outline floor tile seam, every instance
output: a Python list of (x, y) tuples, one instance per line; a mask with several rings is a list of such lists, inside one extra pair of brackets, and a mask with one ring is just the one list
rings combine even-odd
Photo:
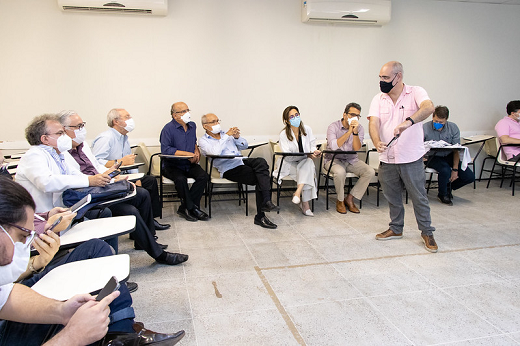
[(224, 316), (230, 316), (244, 314), (249, 314), (257, 312), (267, 312), (269, 311), (278, 312), (277, 308), (275, 307), (271, 307), (273, 308), (265, 308), (249, 310), (234, 311), (224, 312), (213, 312), (202, 314), (195, 315), (191, 318), (194, 320), (197, 319), (210, 318)]
[(370, 307), (387, 321), (387, 323), (397, 330), (411, 345), (415, 345), (415, 344), (392, 320), (383, 313), (369, 297), (363, 297), (363, 298)]
[(186, 283), (187, 281), (187, 280), (191, 279), (208, 278), (217, 276), (235, 274), (247, 274), (254, 273), (257, 271), (254, 269), (255, 267), (254, 265), (252, 269), (229, 272), (226, 272), (216, 273), (205, 275), (196, 275), (194, 276), (186, 275)]
[(295, 340), (299, 345), (306, 346), (305, 342), (302, 335), (299, 332), (294, 322), (291, 318), (279, 299), (276, 294), (274, 290), (260, 268), (257, 266), (255, 269), (258, 275), (269, 295), (275, 306)]
[(510, 335), (514, 333), (499, 333), (497, 334), (496, 334), (474, 338), (458, 340), (451, 341), (442, 343), (438, 343), (429, 345), (430, 346), (450, 345), (457, 343), (468, 341), (481, 340), (482, 340), (493, 337), (501, 336), (505, 336), (507, 337), (516, 344), (520, 344), (520, 342), (511, 337), (512, 336)]
[(188, 285), (187, 280), (185, 267), (183, 265), (184, 273), (184, 280), (185, 288), (188, 300), (189, 308), (189, 313), (191, 317), (191, 322), (193, 329), (194, 332), (193, 332), (195, 340), (195, 344), (198, 345), (197, 334), (196, 327), (193, 318), (194, 314), (193, 313), (193, 306), (190, 294), (190, 290), (188, 289)]
[[(286, 269), (330, 264), (335, 264), (355, 262), (370, 261), (375, 260), (395, 258), (402, 258), (414, 256), (433, 255), (436, 255), (429, 252), (423, 252), (417, 253), (395, 255), (381, 256), (375, 257), (344, 260), (331, 261), (312, 263), (293, 265), (274, 266), (259, 268), (263, 271), (267, 270)], [(438, 254), (447, 253), (454, 253), (468, 251), (474, 251), (486, 249), (499, 248), (509, 247), (520, 246), (520, 242), (516, 244), (497, 245), (482, 247), (470, 248), (462, 249), (444, 250), (438, 251)]]
[(508, 278), (503, 276), (496, 272), (491, 269), (486, 268), (483, 264), (479, 263), (467, 256), (463, 254), (463, 257), (472, 263), (490, 274), (491, 274), (498, 277), (498, 278), (503, 280), (507, 280)]
[(451, 294), (445, 290), (441, 288), (440, 290), (441, 292), (455, 301), (467, 310), (474, 314), (476, 316), (483, 321), (502, 334), (506, 334), (508, 333), (502, 330), (502, 329), (495, 325), (490, 321), (480, 314), (475, 311), (470, 307), (463, 303), (463, 301), (458, 299)]

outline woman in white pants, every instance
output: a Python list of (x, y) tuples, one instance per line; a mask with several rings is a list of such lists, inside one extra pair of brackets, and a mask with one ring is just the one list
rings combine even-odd
[[(282, 177), (289, 176), (297, 182), (297, 189), (293, 196), (292, 202), (299, 205), (304, 215), (309, 216), (314, 216), (309, 206), (309, 200), (317, 198), (316, 171), (313, 159), (321, 157), (321, 151), (316, 149), (315, 139), (309, 126), (305, 126), (301, 121), (299, 111), (296, 106), (288, 106), (283, 113), (283, 121), (285, 128), (280, 134), (279, 144), (283, 152), (298, 153), (307, 153), (307, 155), (299, 156), (289, 156), (285, 157), (280, 173), (280, 184)], [(279, 166), (281, 159), (279, 159), (277, 167)]]

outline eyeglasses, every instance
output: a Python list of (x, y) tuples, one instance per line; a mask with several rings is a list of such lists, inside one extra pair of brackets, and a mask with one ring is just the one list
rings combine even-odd
[(80, 130), (85, 127), (86, 123), (87, 122), (83, 122), (77, 125), (71, 126), (73, 125), (66, 126), (66, 128), (72, 128)]
[(183, 114), (183, 115), (188, 112), (190, 112), (190, 109), (187, 109), (185, 110), (173, 112), (176, 114)]
[(204, 124), (214, 125), (212, 124), (218, 124), (216, 123), (220, 124), (221, 122), (221, 120), (213, 120), (215, 121), (208, 122)]
[(294, 114), (290, 116), (289, 115), (289, 120), (291, 120), (297, 117), (300, 117), (300, 114), (298, 113), (296, 113)]
[(36, 232), (32, 230), (30, 230), (24, 227), (13, 224), (8, 223), (7, 225), (14, 227), (24, 232), (30, 233), (29, 234), (25, 239), (25, 245), (27, 245), (31, 244), (31, 243), (34, 238), (36, 234)]
[(348, 113), (346, 114), (352, 117), (360, 117), (360, 114), (352, 113)]
[(65, 134), (66, 133), (62, 130), (60, 131), (59, 131), (55, 133), (45, 134), (49, 136), (53, 135), (56, 135), (61, 136)]
[(395, 78), (399, 72), (394, 74), (393, 78), (390, 76), (379, 76), (380, 80), (387, 82), (388, 81), (395, 79)]

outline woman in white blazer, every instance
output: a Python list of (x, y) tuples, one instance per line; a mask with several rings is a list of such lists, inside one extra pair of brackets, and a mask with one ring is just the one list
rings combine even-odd
[(282, 118), (285, 128), (280, 134), (279, 143), (282, 151), (294, 153), (302, 152), (308, 154), (305, 156), (290, 156), (285, 158), (283, 164), (280, 174), (280, 179), (286, 176), (291, 176), (297, 183), (297, 189), (293, 196), (292, 202), (299, 205), (304, 215), (309, 216), (314, 216), (309, 206), (309, 200), (317, 198), (316, 171), (313, 159), (321, 157), (321, 151), (316, 149), (315, 139), (309, 126), (305, 126), (301, 121), (299, 111), (296, 106), (289, 106), (284, 110)]

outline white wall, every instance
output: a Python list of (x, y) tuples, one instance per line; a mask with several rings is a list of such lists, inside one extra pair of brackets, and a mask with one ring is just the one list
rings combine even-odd
[(505, 113), (505, 104), (512, 99), (519, 99), (518, 86), (520, 79), (518, 33), (520, 29), (520, 6), (459, 3), (417, 0), (392, 0), (392, 21), (384, 27), (359, 27), (325, 24), (303, 24), (300, 19), (300, 0), (171, 0), (168, 17), (157, 17), (62, 13), (54, 0), (0, 0), (0, 141), (23, 141), (26, 124), (37, 114), (75, 108), (88, 124), (89, 138), (106, 129), (105, 116), (112, 107), (124, 107), (135, 117), (137, 125), (132, 138), (148, 138), (157, 144), (161, 128), (170, 119), (169, 110), (171, 103), (181, 100), (187, 102), (197, 123), (203, 113), (214, 112), (223, 120), (223, 126), (239, 126), (246, 137), (254, 139), (276, 138), (282, 126), (281, 115), (285, 106), (293, 104), (299, 107), (304, 121), (323, 139), (329, 123), (341, 116), (345, 103), (359, 101), (366, 116), (371, 98), (378, 92), (378, 73), (381, 65), (390, 60), (399, 60), (405, 65), (405, 83), (424, 86), (435, 104), (445, 104), (451, 109), (451, 118), (467, 134), (492, 132), (494, 125)]

